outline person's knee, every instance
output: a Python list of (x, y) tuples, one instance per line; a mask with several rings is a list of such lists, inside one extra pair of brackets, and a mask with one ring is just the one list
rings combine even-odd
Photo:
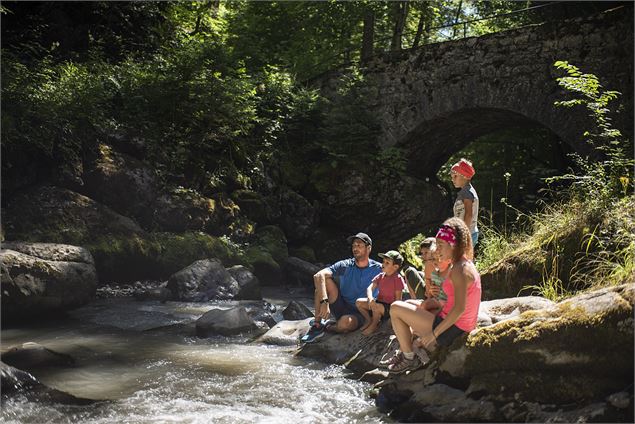
[(357, 319), (350, 315), (348, 315), (341, 318), (340, 319), (337, 324), (339, 333), (340, 332), (349, 332), (354, 331), (357, 327)]

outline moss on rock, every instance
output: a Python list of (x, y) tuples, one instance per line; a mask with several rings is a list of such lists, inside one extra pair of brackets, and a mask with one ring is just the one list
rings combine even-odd
[[(514, 387), (513, 374), (523, 375), (536, 383), (523, 388), (524, 399), (536, 401), (555, 400), (561, 402), (588, 399), (599, 393), (609, 394), (611, 390), (618, 390), (632, 383), (633, 367), (633, 284), (582, 294), (548, 309), (526, 312), (517, 317), (477, 331), (471, 334), (467, 340), (465, 360), (461, 377), (468, 377), (476, 381), (495, 381), (501, 386)], [(603, 387), (592, 387), (594, 379), (607, 382)], [(589, 385), (573, 390), (576, 382), (586, 381)], [(491, 374), (511, 375), (504, 379), (492, 379)], [(553, 379), (553, 376), (568, 376), (573, 377)]]

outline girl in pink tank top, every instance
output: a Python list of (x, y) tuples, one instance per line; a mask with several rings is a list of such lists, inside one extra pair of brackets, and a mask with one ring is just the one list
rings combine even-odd
[[(442, 282), (442, 288), (448, 298), (439, 314), (435, 315), (421, 306), (412, 303), (397, 301), (391, 305), (391, 323), (400, 348), (392, 357), (380, 362), (379, 366), (386, 366), (389, 372), (395, 374), (419, 368), (424, 360), (415, 355), (414, 350), (421, 346), (430, 352), (439, 345), (448, 346), (458, 337), (474, 329), (476, 325), (481, 298), (481, 285), (480, 276), (471, 260), (473, 253), (471, 234), (465, 223), (460, 218), (449, 218), (444, 223), (436, 234), (437, 254), (440, 260), (451, 260), (452, 264), (448, 277)], [(412, 335), (419, 336), (418, 341), (413, 344)]]

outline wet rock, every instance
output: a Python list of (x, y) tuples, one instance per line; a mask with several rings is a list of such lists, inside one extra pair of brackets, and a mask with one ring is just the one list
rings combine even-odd
[(287, 320), (279, 322), (257, 340), (262, 343), (269, 344), (287, 346), (297, 345), (301, 337), (305, 335), (309, 328), (309, 324), (311, 317), (300, 321)]
[(204, 259), (196, 262), (172, 275), (168, 281), (167, 287), (172, 293), (172, 299), (177, 300), (200, 302), (207, 301), (211, 299), (221, 300), (232, 299), (240, 292), (240, 287), (238, 283), (217, 259)]
[(244, 307), (237, 307), (227, 310), (217, 309), (213, 309), (207, 312), (196, 321), (196, 334), (200, 337), (208, 337), (216, 335), (230, 336), (255, 331), (258, 327), (254, 321), (249, 315)]
[(392, 416), (398, 420), (404, 420), (410, 422), (487, 422), (495, 421), (497, 417), (495, 404), (491, 402), (471, 399), (462, 391), (443, 384), (433, 384), (419, 391), (415, 392), (411, 398), (394, 410)]
[(21, 395), (30, 400), (52, 402), (73, 405), (85, 405), (97, 402), (94, 400), (76, 397), (67, 393), (48, 387), (43, 384), (30, 374), (6, 364), (0, 361), (0, 370), (1, 390), (3, 398), (14, 395)]
[(283, 311), (282, 314), (285, 320), (303, 320), (314, 316), (310, 309), (303, 304), (292, 300)]
[(2, 354), (0, 358), (4, 363), (23, 370), (32, 370), (37, 368), (50, 367), (64, 367), (73, 366), (75, 362), (73, 358), (69, 355), (56, 352), (37, 343), (32, 342), (28, 342), (18, 346), (14, 346)]

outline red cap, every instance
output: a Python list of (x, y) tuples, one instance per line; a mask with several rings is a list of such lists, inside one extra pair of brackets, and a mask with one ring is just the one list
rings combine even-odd
[(452, 166), (451, 170), (454, 171), (468, 179), (470, 179), (474, 176), (475, 172), (473, 167), (470, 162), (464, 159), (462, 159)]

